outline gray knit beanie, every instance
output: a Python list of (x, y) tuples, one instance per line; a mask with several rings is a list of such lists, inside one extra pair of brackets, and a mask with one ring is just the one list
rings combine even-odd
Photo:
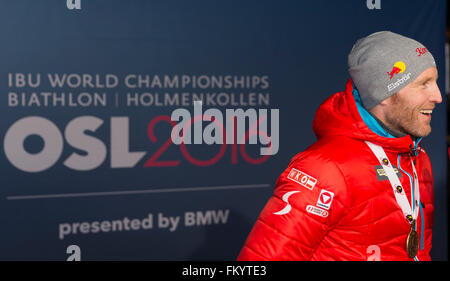
[(413, 81), (424, 71), (430, 67), (436, 66), (434, 59), (430, 52), (420, 43), (414, 40), (398, 34), (388, 31), (381, 31), (360, 39), (354, 45), (348, 57), (348, 61), (349, 73), (355, 85), (359, 92), (363, 105), (366, 109), (370, 109), (384, 100), (393, 95)]

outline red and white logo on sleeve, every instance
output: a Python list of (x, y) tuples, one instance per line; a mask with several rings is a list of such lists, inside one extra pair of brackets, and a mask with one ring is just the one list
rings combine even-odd
[(313, 190), (314, 187), (318, 180), (310, 176), (305, 173), (298, 170), (294, 168), (292, 168), (287, 177), (289, 179), (309, 189), (309, 190)]
[(329, 210), (330, 207), (333, 200), (334, 194), (335, 193), (322, 189), (317, 202), (316, 205), (327, 210)]

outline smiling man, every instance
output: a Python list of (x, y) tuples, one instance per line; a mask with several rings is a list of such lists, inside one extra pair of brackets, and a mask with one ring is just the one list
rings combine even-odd
[(258, 218), (237, 260), (430, 260), (433, 213), (433, 181), (431, 164), (425, 151), (420, 145), (422, 138), (431, 133), (431, 116), (435, 106), (443, 101), (437, 83), (438, 74), (433, 56), (420, 42), (386, 30), (372, 34), (357, 41), (348, 57), (349, 73), (351, 77), (347, 83), (345, 91), (332, 95), (318, 109), (312, 126), (318, 141), (294, 157), (287, 168), (279, 177), (273, 194)]
[(430, 67), (422, 73), (412, 83), (407, 85), (397, 93), (389, 98), (383, 101), (378, 105), (369, 110), (373, 115), (377, 116), (380, 121), (393, 131), (403, 135), (408, 134), (414, 137), (423, 137), (428, 135), (431, 131), (431, 115), (436, 103), (442, 102), (440, 91), (436, 83), (438, 76), (436, 67)]

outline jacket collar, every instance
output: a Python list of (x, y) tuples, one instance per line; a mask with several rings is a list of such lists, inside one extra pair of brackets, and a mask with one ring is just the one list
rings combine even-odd
[[(397, 139), (399, 147), (398, 148), (396, 144), (393, 148), (396, 150), (400, 148), (402, 152), (406, 152), (406, 144), (408, 148), (408, 152), (412, 154), (417, 155), (417, 150), (421, 141), (424, 137), (416, 138), (409, 135), (399, 136), (395, 136), (379, 123), (376, 118), (367, 111), (362, 105), (358, 90), (350, 78), (347, 83), (346, 90), (347, 97), (351, 91), (352, 98), (349, 106), (353, 107), (354, 111), (353, 103), (361, 119), (367, 127), (371, 131), (384, 139), (393, 139), (387, 143), (394, 144)], [(384, 146), (381, 142), (378, 144)]]
[[(366, 110), (362, 104), (358, 89), (356, 87), (352, 81), (352, 91), (353, 97), (359, 113), (362, 119), (369, 129), (373, 131), (376, 134), (382, 137), (393, 138), (401, 138), (407, 135), (399, 135), (392, 131), (377, 118), (373, 115), (367, 110)], [(417, 149), (419, 144), (423, 138), (423, 137), (418, 138), (412, 137), (411, 138), (414, 144), (412, 149), (415, 154), (417, 154)]]
[(337, 93), (331, 96), (321, 104), (317, 111), (313, 124), (313, 130), (318, 138), (340, 136), (344, 136), (364, 141), (368, 141), (381, 146), (387, 151), (402, 153), (408, 153), (412, 150), (417, 149), (421, 139), (415, 140), (409, 134), (402, 137), (396, 137), (386, 131), (362, 106), (358, 106), (358, 94), (355, 98), (353, 82), (350, 78), (347, 82), (345, 91)]

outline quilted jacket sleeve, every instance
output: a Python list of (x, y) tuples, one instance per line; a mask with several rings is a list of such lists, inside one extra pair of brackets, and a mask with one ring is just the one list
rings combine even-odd
[(347, 189), (344, 176), (334, 163), (319, 155), (307, 156), (300, 154), (291, 161), (288, 167), (280, 176), (277, 181), (274, 193), (265, 206), (252, 229), (239, 255), (237, 260), (310, 260), (321, 242), (329, 231), (333, 229), (345, 213), (345, 202), (349, 200), (347, 194)]

